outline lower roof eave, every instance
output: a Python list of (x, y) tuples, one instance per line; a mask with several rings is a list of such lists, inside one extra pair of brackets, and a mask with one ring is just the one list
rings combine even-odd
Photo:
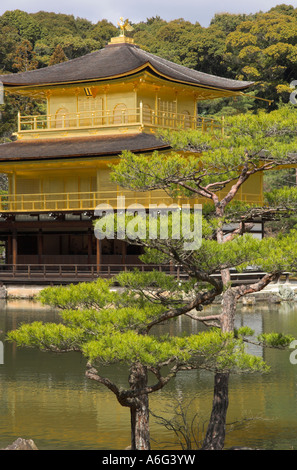
[(139, 134), (120, 136), (117, 135), (105, 137), (100, 136), (69, 138), (22, 140), (6, 143), (0, 145), (0, 163), (31, 161), (46, 160), (54, 160), (76, 158), (116, 157), (126, 150), (135, 153), (149, 153), (158, 150), (170, 150), (170, 146), (162, 141), (152, 134), (139, 133)]

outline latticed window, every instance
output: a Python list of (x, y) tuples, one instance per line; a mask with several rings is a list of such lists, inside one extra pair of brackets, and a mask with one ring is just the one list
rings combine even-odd
[(175, 101), (167, 101), (159, 99), (158, 100), (158, 112), (171, 113), (176, 113), (177, 111), (177, 102)]
[(92, 97), (94, 96), (78, 96), (78, 106), (79, 122), (80, 126), (84, 126), (101, 125), (103, 122), (103, 118), (102, 114), (103, 110), (103, 98), (100, 96)]
[(78, 97), (78, 111), (81, 112), (87, 112), (102, 111), (103, 105), (103, 98), (100, 96), (96, 96), (95, 98), (92, 96), (82, 96)]

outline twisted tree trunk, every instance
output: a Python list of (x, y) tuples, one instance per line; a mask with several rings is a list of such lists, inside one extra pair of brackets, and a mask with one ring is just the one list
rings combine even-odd
[(148, 379), (147, 368), (139, 363), (135, 363), (131, 366), (129, 378), (130, 390), (124, 390), (117, 387), (116, 384), (105, 377), (100, 376), (95, 368), (88, 362), (87, 367), (86, 375), (88, 378), (104, 385), (115, 394), (119, 403), (123, 406), (130, 408), (131, 428), (131, 450), (150, 450), (149, 416), (149, 408), (148, 389), (147, 385)]
[[(134, 398), (133, 403), (130, 408), (131, 424), (131, 450), (150, 450), (149, 414), (149, 403), (148, 394), (144, 393)], [(147, 388), (147, 368), (139, 363), (134, 363), (130, 371), (129, 382), (132, 390), (139, 390)]]

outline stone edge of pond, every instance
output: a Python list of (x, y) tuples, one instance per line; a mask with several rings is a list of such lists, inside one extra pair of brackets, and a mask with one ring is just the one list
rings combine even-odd
[[(288, 284), (273, 284), (262, 291), (245, 296), (239, 301), (244, 305), (252, 305), (259, 301), (263, 301), (271, 303), (280, 303), (284, 301), (297, 301), (297, 287)], [(11, 285), (7, 286), (3, 285), (0, 288), (0, 299), (7, 300), (25, 299), (32, 300), (36, 297), (41, 290), (50, 286), (44, 285)], [(219, 295), (213, 304), (218, 304), (221, 302), (221, 298)]]

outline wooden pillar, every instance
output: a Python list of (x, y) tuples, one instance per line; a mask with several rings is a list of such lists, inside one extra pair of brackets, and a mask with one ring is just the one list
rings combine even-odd
[(7, 240), (5, 242), (5, 258), (4, 263), (7, 264), (9, 263), (8, 258), (8, 237)]
[(96, 178), (96, 205), (99, 205), (101, 201), (100, 200), (101, 196), (100, 187), (100, 171), (101, 170), (97, 169)]
[(12, 175), (12, 181), (11, 179), (12, 185), (12, 189), (11, 187), (12, 193), (12, 204), (10, 204), (10, 210), (14, 211), (13, 210), (17, 209), (16, 208), (16, 175), (14, 171)]
[(7, 264), (11, 264), (12, 262), (12, 236), (10, 235), (8, 235), (7, 244), (6, 262)]
[(122, 264), (125, 265), (126, 263), (126, 257), (127, 249), (127, 245), (125, 241), (122, 241)]
[(42, 231), (40, 228), (38, 235), (38, 264), (42, 264), (43, 250), (43, 236)]
[(193, 128), (196, 129), (197, 129), (198, 125), (197, 127), (198, 110), (198, 103), (197, 96), (198, 95), (194, 94), (194, 112), (193, 116), (194, 116)]
[(101, 272), (100, 271), (101, 261), (101, 243), (99, 239), (97, 237), (96, 240), (96, 255), (97, 273)]
[(88, 264), (91, 264), (92, 250), (92, 229), (90, 228), (88, 228)]
[(16, 266), (17, 264), (17, 231), (15, 230), (13, 230), (12, 239), (12, 262), (13, 266)]

